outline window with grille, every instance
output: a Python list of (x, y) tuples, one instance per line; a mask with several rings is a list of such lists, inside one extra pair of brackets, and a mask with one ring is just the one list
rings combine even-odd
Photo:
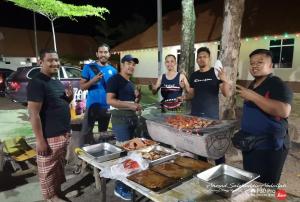
[(282, 39), (270, 40), (270, 51), (272, 52), (273, 56), (273, 60), (274, 68), (292, 68), (293, 57), (294, 49), (294, 38), (289, 38), (285, 39)]

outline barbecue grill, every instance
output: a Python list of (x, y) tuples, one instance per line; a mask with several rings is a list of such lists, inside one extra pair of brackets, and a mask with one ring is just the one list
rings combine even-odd
[[(213, 124), (205, 128), (191, 130), (187, 131), (183, 129), (178, 129), (170, 125), (165, 121), (167, 117), (174, 116), (169, 114), (160, 114), (153, 115), (155, 114), (148, 114), (146, 117), (145, 115), (147, 127), (149, 134), (153, 140), (167, 144), (172, 146), (177, 149), (182, 149), (189, 152), (206, 157), (213, 159), (217, 159), (223, 156), (229, 147), (231, 143), (231, 137), (234, 131), (236, 121), (232, 120), (215, 120)], [(183, 116), (190, 117), (192, 116), (184, 115)]]

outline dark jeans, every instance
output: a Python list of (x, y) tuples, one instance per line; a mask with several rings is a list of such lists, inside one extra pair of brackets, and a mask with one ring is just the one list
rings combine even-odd
[(98, 122), (98, 132), (103, 132), (107, 131), (111, 115), (109, 112), (105, 111), (101, 114), (99, 115), (99, 119), (97, 120), (89, 120), (88, 110), (87, 110), (84, 115), (84, 117), (82, 123), (81, 135), (80, 146), (81, 147), (85, 144), (94, 144), (93, 131), (94, 126), (96, 121)]
[[(135, 113), (135, 112), (127, 110), (126, 111), (118, 110), (114, 110), (116, 111), (112, 111), (112, 126), (113, 134), (115, 134), (116, 138), (117, 141), (122, 142), (127, 141), (131, 139), (135, 136), (135, 131), (138, 125), (138, 119)], [(125, 192), (131, 191), (131, 188), (124, 184), (120, 181), (116, 181), (115, 185), (115, 189), (120, 189)]]
[(281, 149), (277, 150), (253, 150), (249, 152), (243, 152), (243, 168), (247, 171), (259, 174), (260, 176), (257, 181), (264, 183), (271, 184), (275, 185), (279, 183), (280, 178), (283, 166), (287, 156), (288, 152), (288, 150), (283, 146)]
[[(220, 158), (215, 160), (215, 164), (217, 165), (225, 163), (225, 156), (224, 156)], [(208, 161), (206, 157), (200, 156), (198, 156), (198, 160), (201, 160), (207, 162)]]
[(112, 112), (112, 127), (113, 133), (116, 137), (116, 140), (120, 142), (128, 141), (129, 140), (133, 138), (137, 134), (135, 134), (137, 126), (138, 126), (138, 119), (134, 112), (132, 111), (120, 111), (122, 110), (118, 111)]

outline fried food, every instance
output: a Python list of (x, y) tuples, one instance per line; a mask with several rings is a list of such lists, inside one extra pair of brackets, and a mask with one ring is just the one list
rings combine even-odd
[(194, 171), (202, 171), (207, 170), (207, 169), (212, 167), (213, 166), (209, 163), (202, 161), (190, 158), (191, 157), (179, 157), (175, 159), (174, 163), (183, 167), (191, 169)]
[(165, 156), (169, 155), (169, 153), (161, 151), (159, 151), (155, 150), (155, 151), (146, 152), (142, 152), (142, 156), (144, 159), (151, 160), (151, 161), (156, 160)]
[(133, 181), (141, 185), (154, 191), (157, 191), (166, 187), (174, 183), (174, 180), (172, 179), (155, 172), (150, 170), (144, 170), (144, 171), (134, 174), (128, 177), (128, 179)]
[(135, 138), (122, 145), (122, 146), (125, 150), (130, 151), (139, 149), (143, 148), (147, 146), (150, 146), (156, 143), (157, 142), (155, 142), (151, 140), (143, 139), (139, 138)]
[(151, 169), (152, 170), (159, 173), (171, 178), (176, 179), (182, 179), (192, 175), (193, 173), (193, 171), (189, 169), (185, 168), (173, 163), (168, 162), (168, 163), (161, 164), (153, 166)]

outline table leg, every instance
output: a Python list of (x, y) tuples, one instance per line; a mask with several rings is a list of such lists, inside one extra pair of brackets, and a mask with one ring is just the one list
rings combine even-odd
[(102, 202), (106, 202), (106, 178), (101, 177), (100, 179), (101, 183), (101, 200)]
[(86, 171), (87, 167), (87, 163), (85, 161), (81, 161), (81, 167), (80, 174), (82, 174)]
[(132, 190), (132, 200), (130, 201), (135, 202), (136, 200), (136, 191), (134, 189), (130, 189)]
[(100, 182), (101, 184), (100, 180), (99, 169), (95, 167), (93, 168), (94, 172), (94, 177), (95, 181), (96, 189), (100, 189), (101, 191), (101, 187), (102, 189)]

